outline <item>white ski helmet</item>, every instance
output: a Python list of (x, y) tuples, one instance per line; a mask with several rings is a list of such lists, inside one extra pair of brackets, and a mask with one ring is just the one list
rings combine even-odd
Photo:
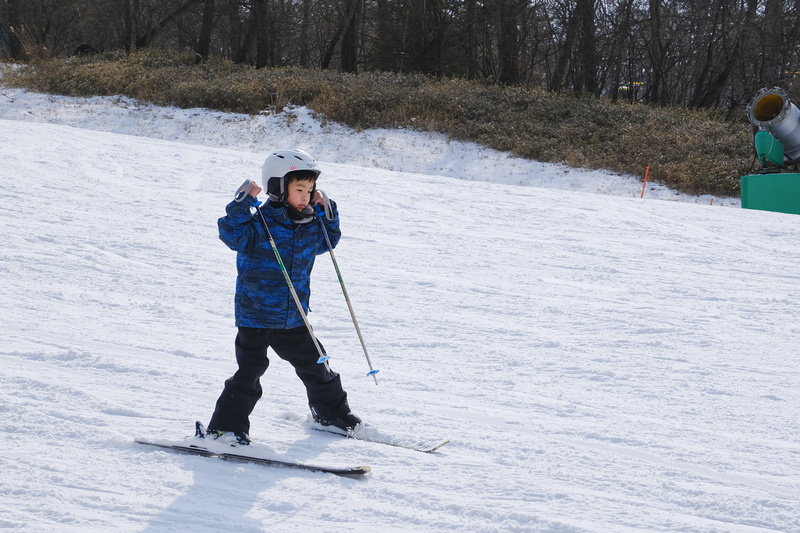
[(284, 201), (286, 197), (285, 177), (292, 172), (304, 171), (313, 173), (315, 179), (321, 172), (317, 160), (305, 151), (298, 149), (277, 150), (268, 156), (262, 166), (262, 180), (263, 188), (269, 195), (272, 201)]

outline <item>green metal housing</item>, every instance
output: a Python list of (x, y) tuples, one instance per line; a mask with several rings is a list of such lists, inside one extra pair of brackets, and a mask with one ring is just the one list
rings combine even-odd
[(766, 167), (768, 162), (778, 167), (782, 167), (784, 163), (784, 146), (768, 132), (762, 130), (757, 132), (754, 137), (754, 143), (757, 154), (762, 167)]
[(741, 176), (741, 202), (742, 208), (794, 214), (800, 214), (800, 173), (777, 173), (773, 174), (761, 174)]

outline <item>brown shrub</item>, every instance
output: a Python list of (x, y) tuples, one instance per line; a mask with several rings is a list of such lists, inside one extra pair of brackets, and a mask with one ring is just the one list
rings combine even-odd
[(69, 59), (38, 59), (21, 68), (4, 69), (4, 83), (43, 92), (79, 96), (119, 94), (162, 105), (200, 107), (252, 114), (283, 109), (289, 104), (308, 106), (324, 120), (332, 120), (357, 129), (404, 127), (440, 132), (460, 140), (471, 141), (519, 156), (547, 162), (560, 162), (575, 167), (602, 169), (642, 176), (646, 167), (650, 166), (649, 180), (659, 181), (685, 193), (735, 197), (739, 192), (739, 176), (747, 171), (752, 156), (750, 131), (743, 113), (737, 120), (728, 120), (716, 112), (623, 103), (526, 87), (503, 87), (459, 79), (440, 79), (423, 75), (370, 72), (357, 75), (297, 68), (259, 69), (215, 60), (195, 65), (193, 56), (146, 50), (129, 54), (117, 53)]

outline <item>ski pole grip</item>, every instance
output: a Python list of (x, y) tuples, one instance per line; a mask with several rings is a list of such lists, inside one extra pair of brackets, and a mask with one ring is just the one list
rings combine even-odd
[(323, 199), (323, 205), (325, 213), (327, 220), (333, 220), (334, 217), (330, 200), (327, 195), (323, 190), (319, 190), (320, 193)]
[(247, 179), (237, 190), (235, 194), (234, 200), (237, 202), (242, 202), (246, 198), (250, 191), (253, 185), (253, 180)]

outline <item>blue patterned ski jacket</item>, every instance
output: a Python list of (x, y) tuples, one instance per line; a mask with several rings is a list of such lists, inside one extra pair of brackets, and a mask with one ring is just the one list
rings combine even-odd
[[(256, 199), (248, 196), (241, 202), (232, 201), (226, 208), (227, 215), (218, 220), (219, 238), (231, 249), (237, 251), (237, 277), (235, 299), (236, 326), (277, 329), (289, 329), (305, 325), (298, 311), (259, 215), (250, 213)], [(321, 224), (325, 224), (332, 247), (336, 246), (341, 236), (338, 213), (335, 202), (330, 201), (334, 218), (329, 221), (323, 214), (307, 224), (296, 224), (291, 221), (284, 207), (274, 207), (268, 202), (258, 208), (263, 214), (284, 265), (306, 313), (309, 307), (310, 289), (310, 277), (316, 256), (328, 251)]]

